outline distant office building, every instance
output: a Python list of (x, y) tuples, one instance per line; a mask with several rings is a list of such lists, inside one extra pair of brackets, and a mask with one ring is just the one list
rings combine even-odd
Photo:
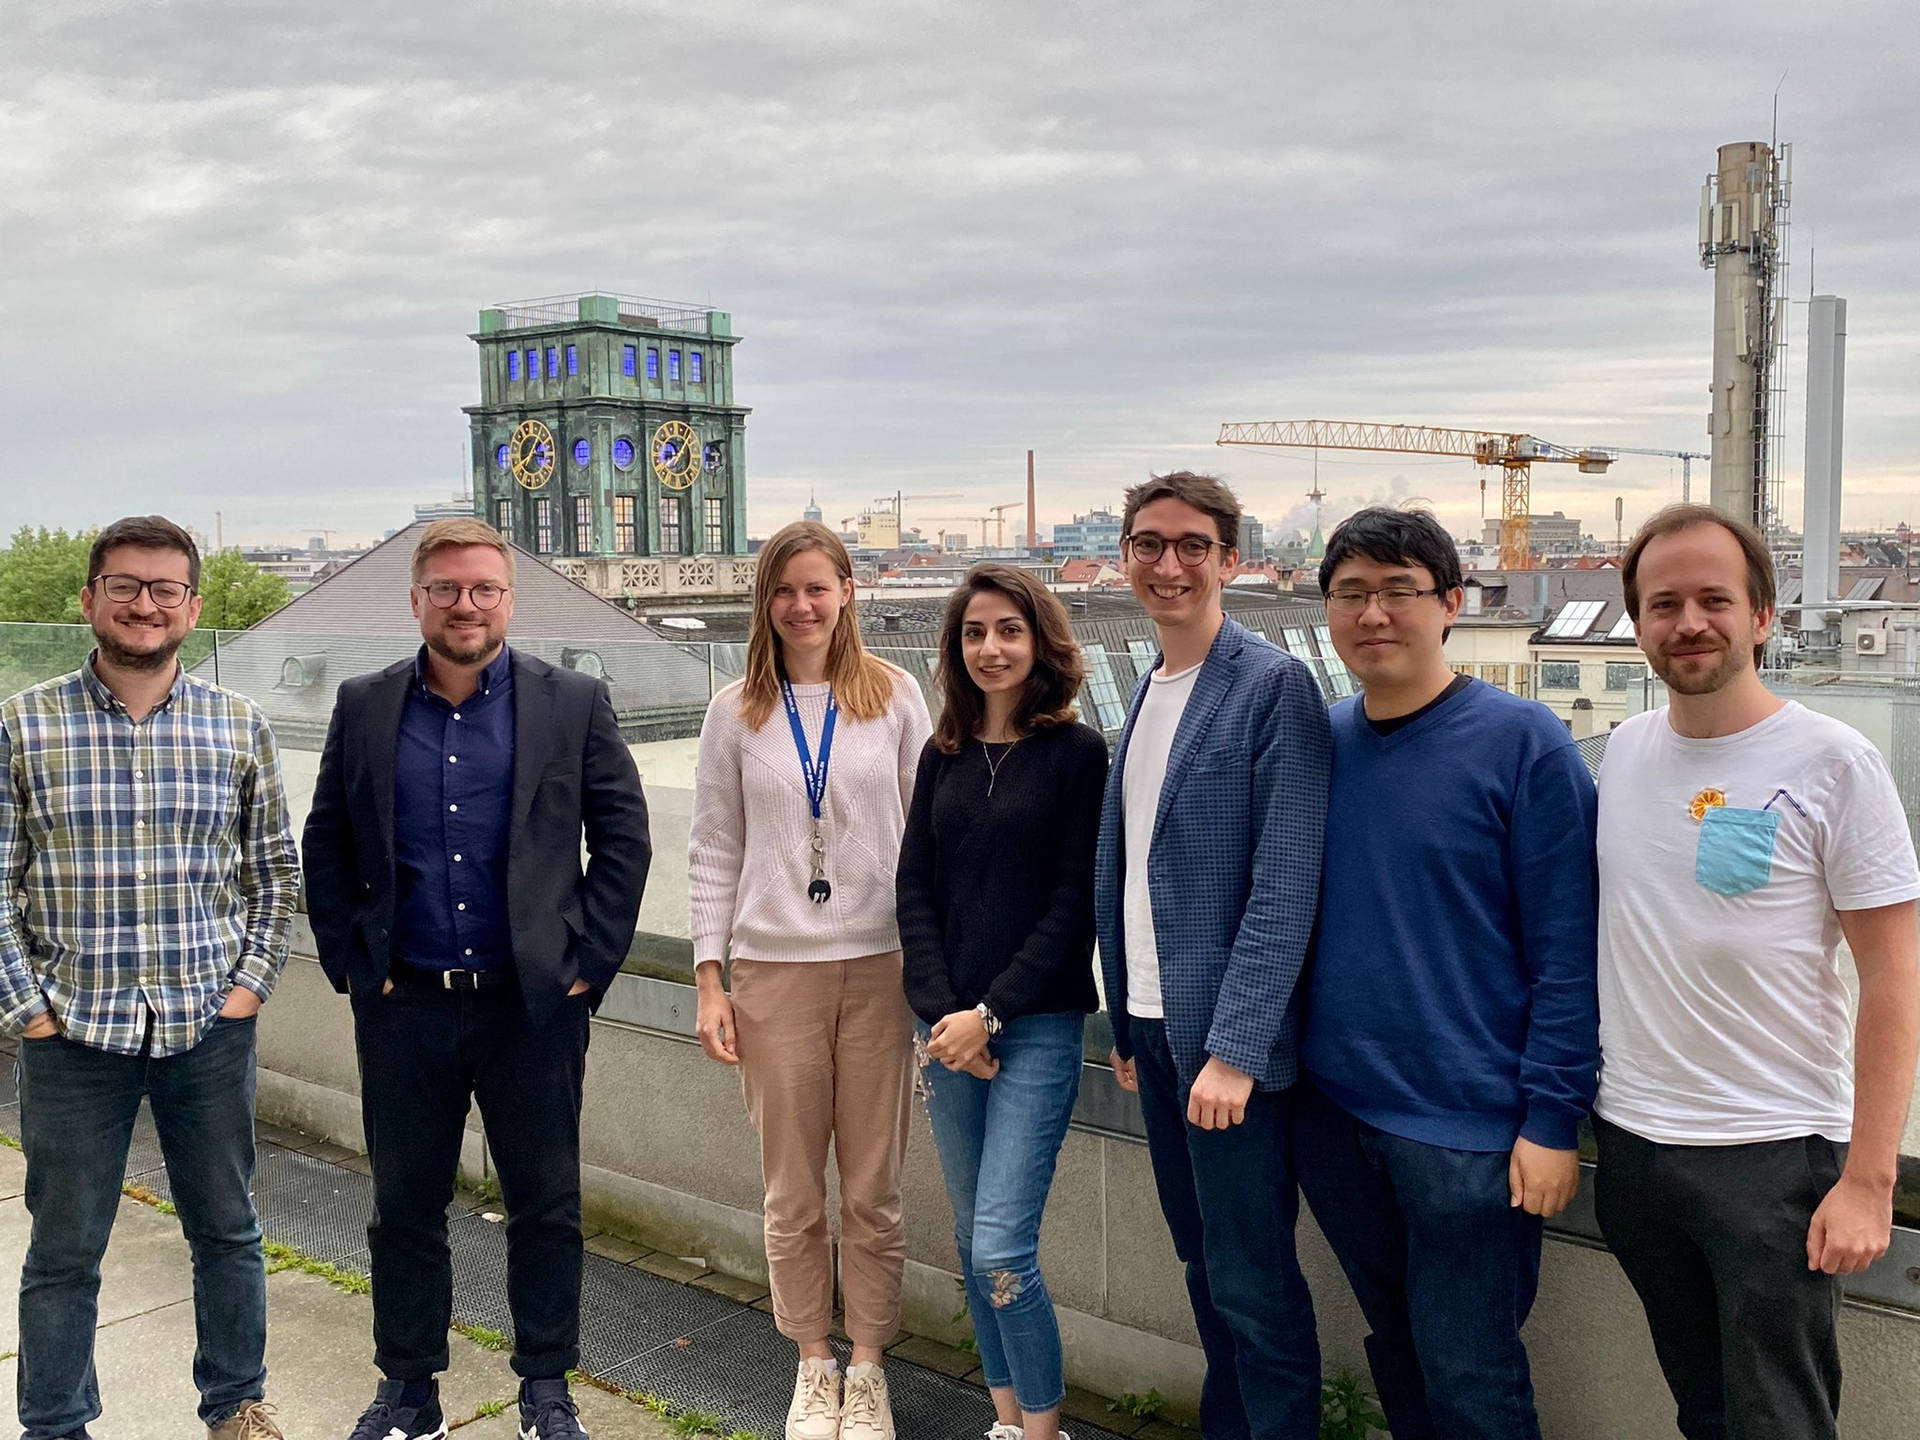
[(1242, 515), (1238, 547), (1241, 560), (1245, 563), (1255, 563), (1265, 556), (1265, 537), (1263, 525), (1254, 515)]
[(1072, 522), (1053, 526), (1053, 549), (1056, 559), (1119, 559), (1122, 528), (1122, 516), (1103, 510), (1075, 516)]
[(480, 353), (481, 401), (467, 408), (472, 434), (475, 512), (541, 558), (739, 557), (746, 554), (745, 408), (734, 404), (731, 316), (711, 308), (607, 294), (584, 294), (509, 304), (481, 311), (475, 341)]
[[(1578, 552), (1582, 545), (1582, 520), (1567, 517), (1559, 510), (1549, 515), (1532, 514), (1529, 518), (1529, 543), (1535, 551), (1545, 554)], [(1498, 551), (1500, 543), (1500, 520), (1492, 517), (1484, 522), (1483, 545)]]
[(472, 518), (476, 512), (471, 494), (462, 493), (445, 500), (416, 504), (413, 508), (414, 521), (435, 521), (445, 519)]
[(816, 523), (824, 523), (823, 512), (817, 503), (817, 498), (810, 495), (809, 505), (802, 512), (802, 521)]

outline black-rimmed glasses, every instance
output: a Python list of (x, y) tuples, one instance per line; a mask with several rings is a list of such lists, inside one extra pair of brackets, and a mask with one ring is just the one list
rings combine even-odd
[(148, 593), (155, 605), (164, 609), (179, 608), (193, 592), (193, 587), (187, 583), (169, 579), (143, 580), (135, 576), (123, 574), (98, 575), (92, 583), (108, 600), (117, 603), (128, 603), (137, 600), (143, 590)]
[(481, 610), (495, 610), (512, 587), (491, 582), (481, 582), (467, 587), (456, 582), (442, 580), (419, 584), (415, 587), (422, 590), (435, 608), (450, 609), (458, 603), (463, 592), (469, 596), (474, 607)]
[(1196, 535), (1183, 536), (1172, 543), (1157, 534), (1144, 533), (1125, 537), (1124, 543), (1132, 557), (1140, 563), (1150, 565), (1158, 563), (1170, 544), (1179, 563), (1186, 568), (1194, 568), (1204, 563), (1215, 548), (1222, 546), (1223, 542)]
[(1421, 597), (1441, 595), (1440, 588), (1421, 589), (1410, 586), (1392, 586), (1376, 589), (1340, 588), (1329, 592), (1325, 598), (1328, 610), (1347, 615), (1357, 615), (1365, 611), (1370, 600), (1377, 596), (1382, 610), (1388, 613), (1407, 612)]

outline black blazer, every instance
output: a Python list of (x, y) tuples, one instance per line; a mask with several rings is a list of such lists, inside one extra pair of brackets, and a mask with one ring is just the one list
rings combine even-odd
[[(512, 951), (526, 1009), (536, 1023), (553, 1013), (577, 979), (585, 979), (599, 997), (623, 963), (631, 942), (651, 857), (647, 810), (634, 761), (621, 739), (605, 683), (515, 651), (511, 656), (516, 736), (507, 876)], [(416, 664), (412, 656), (373, 674), (351, 678), (339, 687), (302, 842), (308, 910), (322, 966), (337, 991), (376, 994), (390, 971), (395, 897), (394, 844), (395, 760), (401, 716)], [(590, 858), (583, 872), (579, 857), (583, 830)]]

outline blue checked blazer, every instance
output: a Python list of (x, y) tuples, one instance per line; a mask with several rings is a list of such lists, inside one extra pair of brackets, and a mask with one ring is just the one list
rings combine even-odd
[[(1209, 651), (1174, 736), (1151, 843), (1149, 881), (1168, 1043), (1183, 1082), (1190, 1085), (1210, 1055), (1252, 1075), (1259, 1089), (1284, 1089), (1299, 1074), (1297, 989), (1316, 914), (1331, 763), (1331, 737), (1326, 705), (1306, 665), (1227, 618)], [(1096, 859), (1096, 918), (1106, 994), (1118, 1055), (1130, 1060), (1122, 897), (1126, 863), (1123, 788), (1127, 748), (1149, 681), (1142, 677), (1106, 785)]]

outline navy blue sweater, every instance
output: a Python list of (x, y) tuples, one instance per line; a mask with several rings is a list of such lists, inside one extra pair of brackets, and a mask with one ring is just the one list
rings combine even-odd
[(1372, 731), (1355, 696), (1332, 710), (1334, 762), (1317, 938), (1310, 967), (1302, 1062), (1314, 1081), (1337, 1103), (1379, 1130), (1425, 1143), (1469, 1151), (1508, 1150), (1518, 1135), (1549, 1148), (1570, 1149), (1597, 1087), (1599, 1057), (1596, 970), (1595, 787), (1564, 725), (1546, 708), (1476, 681), (1389, 736)]

